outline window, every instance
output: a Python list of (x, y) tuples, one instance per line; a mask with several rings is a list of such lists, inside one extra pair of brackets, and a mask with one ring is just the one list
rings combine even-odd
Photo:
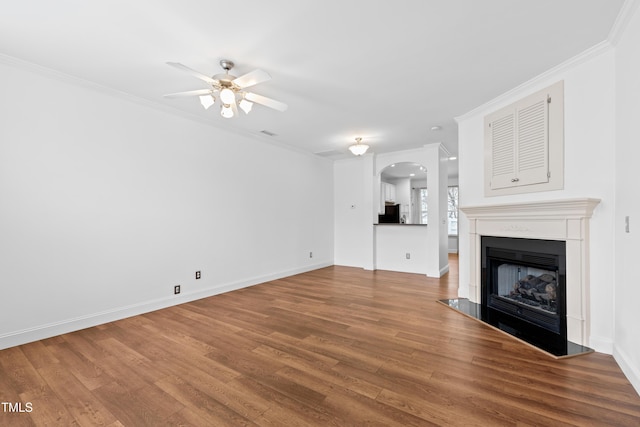
[(449, 235), (458, 235), (458, 186), (449, 186), (448, 189), (448, 232)]
[(428, 222), (427, 200), (427, 195), (428, 193), (426, 188), (421, 188), (420, 191), (420, 210), (421, 220), (420, 224), (427, 224)]
[[(448, 235), (458, 235), (458, 186), (449, 186), (447, 193), (448, 203), (447, 207), (448, 227)], [(419, 188), (414, 190), (414, 194), (416, 194), (418, 198), (419, 216), (420, 224), (428, 224), (428, 211), (427, 198), (428, 192), (427, 188)]]

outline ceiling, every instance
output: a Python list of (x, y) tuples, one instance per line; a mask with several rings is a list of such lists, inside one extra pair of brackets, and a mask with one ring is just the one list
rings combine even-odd
[[(441, 141), (453, 156), (458, 154), (455, 118), (606, 39), (624, 0), (343, 0), (246, 0), (242, 1), (184, 0), (115, 0), (96, 2), (81, 0), (27, 0), (5, 4), (0, 19), (0, 53), (138, 97), (168, 110), (271, 143), (288, 146), (334, 159), (351, 156), (347, 148), (358, 136), (377, 153), (409, 149)], [(178, 62), (210, 76), (220, 72), (219, 59), (229, 59), (235, 62), (234, 74), (238, 76), (257, 68), (267, 71), (273, 79), (252, 88), (253, 92), (288, 103), (289, 109), (283, 113), (257, 105), (249, 115), (233, 119), (222, 119), (216, 109), (204, 110), (196, 98), (164, 99), (163, 94), (205, 88), (204, 82), (165, 64), (169, 61)]]
[(388, 166), (381, 171), (382, 178), (391, 180), (395, 179), (410, 178), (413, 180), (426, 180), (426, 168), (418, 163), (410, 162), (401, 162), (399, 163), (395, 163)]

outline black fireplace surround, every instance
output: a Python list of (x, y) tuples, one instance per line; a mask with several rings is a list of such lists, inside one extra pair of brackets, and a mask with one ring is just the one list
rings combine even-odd
[(565, 353), (567, 345), (566, 297), (566, 246), (564, 241), (482, 236), (481, 241), (481, 317), (487, 322), (515, 336), (553, 353)]

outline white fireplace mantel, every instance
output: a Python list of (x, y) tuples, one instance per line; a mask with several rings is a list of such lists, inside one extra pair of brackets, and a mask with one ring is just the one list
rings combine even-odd
[(461, 207), (460, 208), (469, 221), (470, 250), (469, 254), (470, 266), (469, 300), (476, 303), (481, 302), (481, 236), (514, 237), (566, 241), (566, 268), (567, 334), (568, 340), (588, 347), (590, 322), (589, 317), (589, 221), (596, 206), (600, 203), (599, 199), (585, 198), (545, 201)]

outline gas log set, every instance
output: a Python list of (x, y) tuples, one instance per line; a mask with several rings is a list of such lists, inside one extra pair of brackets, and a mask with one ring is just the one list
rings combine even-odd
[(545, 273), (538, 276), (528, 275), (514, 284), (513, 289), (508, 296), (503, 296), (511, 299), (515, 301), (555, 313), (557, 312), (557, 284), (555, 276), (549, 273)]

